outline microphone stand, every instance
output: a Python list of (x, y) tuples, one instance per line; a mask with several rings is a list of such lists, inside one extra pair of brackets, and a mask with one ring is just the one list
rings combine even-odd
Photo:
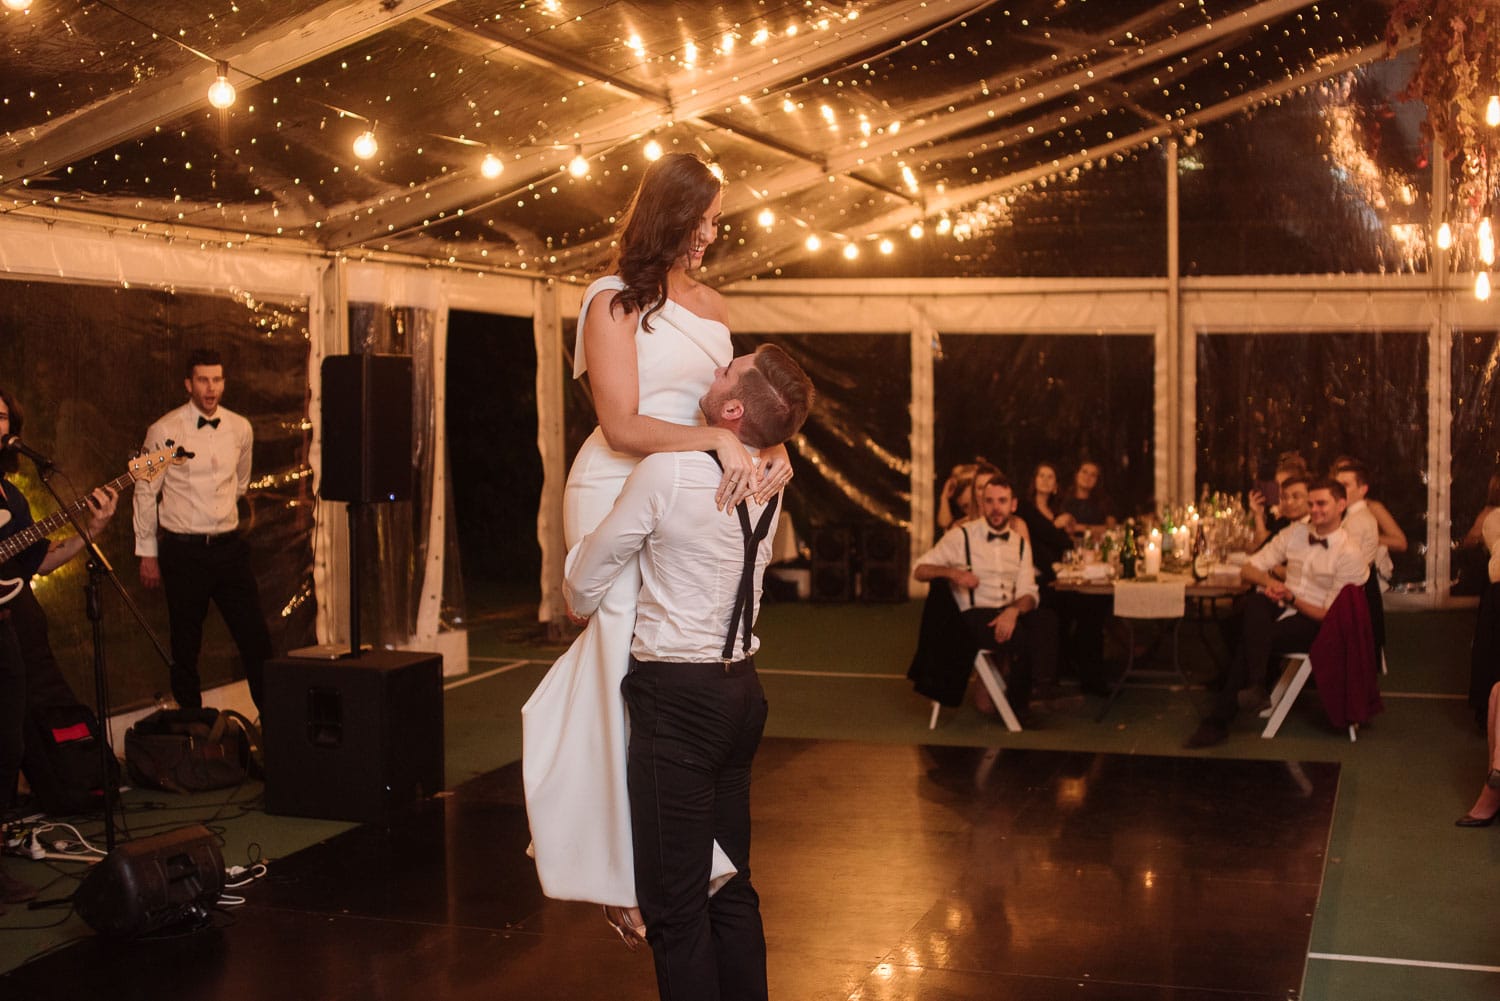
[(101, 738), (100, 743), (106, 852), (113, 852), (115, 845), (114, 811), (118, 796), (116, 783), (112, 778), (116, 767), (108, 723), (109, 702), (100, 581), (105, 579), (112, 585), (170, 671), (172, 660), (169, 654), (78, 517), (74, 505), (64, 502), (51, 482), (51, 477), (56, 468), (54, 464), (38, 462), (33, 458), (40, 480), (83, 542), (89, 576), (84, 586), (86, 613), (91, 623), (96, 706)]

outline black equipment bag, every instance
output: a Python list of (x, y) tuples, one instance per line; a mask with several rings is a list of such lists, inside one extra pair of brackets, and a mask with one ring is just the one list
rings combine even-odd
[[(27, 713), (22, 769), (38, 803), (45, 812), (52, 815), (68, 815), (102, 812), (104, 801), (99, 726), (93, 711), (79, 703), (37, 706)], [(109, 781), (118, 786), (120, 778), (118, 763), (111, 756)]]
[(182, 793), (193, 793), (237, 786), (249, 777), (260, 775), (261, 741), (258, 728), (244, 716), (232, 710), (202, 709), (162, 709), (138, 721), (125, 734), (125, 760), (128, 774), (133, 785)]

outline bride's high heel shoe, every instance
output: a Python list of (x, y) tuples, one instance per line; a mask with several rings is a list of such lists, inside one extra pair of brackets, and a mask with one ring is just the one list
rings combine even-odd
[(630, 951), (636, 951), (645, 941), (646, 929), (639, 916), (639, 912), (633, 908), (627, 908), (605, 905), (603, 911), (606, 920)]

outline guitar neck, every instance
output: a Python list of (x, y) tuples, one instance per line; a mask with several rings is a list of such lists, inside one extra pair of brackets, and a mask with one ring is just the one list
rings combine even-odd
[[(0, 563), (7, 561), (29, 548), (68, 522), (70, 514), (77, 514), (86, 511), (89, 505), (87, 495), (42, 520), (34, 523), (0, 540)], [(106, 483), (104, 487), (118, 491), (133, 482), (134, 476), (128, 472)]]

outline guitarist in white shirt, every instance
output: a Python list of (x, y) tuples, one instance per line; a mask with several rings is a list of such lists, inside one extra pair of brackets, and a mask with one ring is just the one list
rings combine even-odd
[[(17, 778), (24, 746), (24, 721), (28, 703), (28, 655), (23, 655), (13, 615), (26, 617), (27, 636), (40, 636), (45, 645), (45, 617), (29, 590), (32, 575), (45, 574), (69, 561), (83, 549), (83, 540), (75, 535), (51, 542), (43, 538), (0, 565), (0, 657), (0, 819), (15, 806)], [(15, 451), (0, 451), (0, 542), (34, 524), (29, 505), (19, 489), (5, 477), (19, 468)], [(87, 504), (89, 534), (100, 533), (115, 512), (117, 493), (107, 486), (93, 491)], [(21, 433), (25, 415), (12, 394), (0, 387), (0, 439)], [(37, 889), (0, 871), (0, 911), (5, 903), (18, 903), (35, 897)]]

